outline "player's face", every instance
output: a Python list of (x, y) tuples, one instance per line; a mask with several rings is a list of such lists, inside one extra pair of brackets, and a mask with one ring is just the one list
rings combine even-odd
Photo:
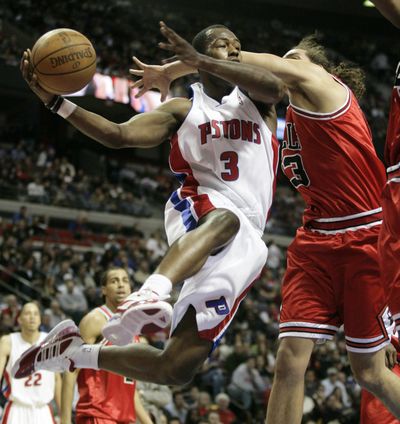
[(114, 304), (119, 304), (131, 293), (131, 289), (129, 277), (126, 271), (122, 269), (115, 270), (108, 271), (107, 281), (106, 285), (102, 289), (103, 295)]
[(311, 62), (308, 56), (306, 51), (302, 49), (293, 49), (289, 51), (282, 57), (286, 59), (303, 60), (310, 62)]
[(22, 330), (27, 331), (38, 331), (41, 322), (40, 312), (36, 304), (31, 303), (27, 303), (23, 308), (19, 316), (18, 321), (20, 326)]
[(210, 30), (209, 41), (208, 48), (207, 46), (206, 54), (216, 59), (229, 60), (237, 62), (241, 62), (241, 46), (240, 42), (234, 33), (224, 28), (216, 28)]

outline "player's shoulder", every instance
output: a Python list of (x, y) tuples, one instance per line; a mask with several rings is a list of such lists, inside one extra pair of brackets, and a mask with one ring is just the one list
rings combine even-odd
[(12, 341), (11, 334), (9, 334), (2, 336), (0, 339), (0, 353), (4, 355), (4, 354), (9, 355), (11, 351)]
[(79, 324), (79, 328), (83, 339), (87, 342), (95, 340), (100, 336), (103, 328), (107, 321), (107, 317), (97, 308), (96, 308), (84, 316)]

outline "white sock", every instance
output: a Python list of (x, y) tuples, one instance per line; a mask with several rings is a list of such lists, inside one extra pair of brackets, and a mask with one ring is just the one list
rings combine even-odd
[(82, 344), (78, 349), (72, 356), (71, 354), (71, 360), (73, 361), (76, 368), (85, 368), (99, 370), (98, 363), (98, 359), (101, 346), (100, 344), (92, 345), (86, 344)]
[(168, 295), (172, 292), (172, 283), (168, 278), (163, 275), (159, 274), (151, 274), (146, 280), (143, 284), (139, 291), (139, 292), (145, 289), (149, 289), (154, 292), (161, 296)]

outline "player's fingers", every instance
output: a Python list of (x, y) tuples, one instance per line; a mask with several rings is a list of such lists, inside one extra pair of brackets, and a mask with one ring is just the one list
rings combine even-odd
[(136, 81), (131, 83), (130, 86), (132, 88), (139, 88), (143, 86), (144, 86), (143, 79), (140, 79)]
[(129, 73), (136, 76), (143, 76), (144, 74), (144, 70), (136, 69), (129, 69)]
[(23, 67), (22, 71), (24, 79), (28, 80), (29, 78), (29, 64), (27, 60), (25, 58), (23, 62)]
[(21, 55), (20, 66), (20, 71), (23, 72), (24, 65), (24, 61), (26, 57), (26, 51), (24, 51), (22, 57)]
[(158, 46), (161, 48), (165, 50), (171, 51), (175, 51), (175, 46), (169, 43), (161, 42), (160, 43), (159, 41)]
[(164, 102), (166, 99), (168, 92), (169, 91), (167, 91), (159, 93), (161, 94), (161, 97), (160, 98), (161, 102)]
[(135, 98), (139, 98), (140, 97), (144, 94), (150, 89), (144, 87), (143, 88), (139, 90), (137, 94), (136, 93)]
[(145, 64), (139, 60), (136, 56), (133, 56), (132, 58), (134, 62), (139, 68), (144, 69), (146, 66), (146, 64)]
[(173, 56), (172, 56), (169, 58), (163, 59), (162, 62), (164, 64), (166, 64), (174, 62), (178, 60), (177, 56), (175, 55)]

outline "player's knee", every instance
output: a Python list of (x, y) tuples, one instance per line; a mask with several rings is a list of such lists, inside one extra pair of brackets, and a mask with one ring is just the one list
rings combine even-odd
[(381, 387), (382, 387), (382, 383), (380, 374), (379, 370), (371, 367), (367, 367), (359, 366), (356, 364), (352, 364), (352, 369), (354, 377), (360, 386), (372, 393), (378, 393)]
[(232, 212), (228, 210), (221, 209), (213, 216), (209, 223), (210, 226), (212, 226), (215, 240), (215, 245), (220, 246), (227, 242), (235, 236), (238, 232), (240, 228), (240, 221), (238, 217)]

